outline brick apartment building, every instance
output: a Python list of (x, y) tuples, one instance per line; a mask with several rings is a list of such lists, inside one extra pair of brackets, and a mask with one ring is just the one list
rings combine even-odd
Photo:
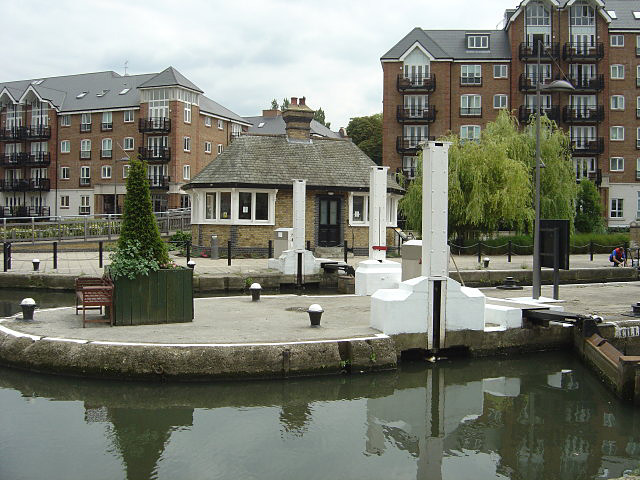
[(415, 171), (418, 142), (427, 137), (436, 137), (451, 131), (466, 139), (477, 139), (487, 123), (495, 120), (500, 109), (506, 108), (515, 113), (522, 124), (536, 111), (537, 54), (538, 41), (542, 41), (545, 49), (541, 53), (541, 76), (545, 82), (566, 77), (576, 89), (571, 92), (541, 93), (541, 106), (545, 114), (570, 134), (576, 180), (590, 177), (599, 187), (609, 226), (624, 226), (640, 217), (640, 60), (640, 0), (523, 0), (516, 9), (505, 11), (504, 26), (502, 30), (424, 30), (416, 27), (381, 58), (384, 78), (383, 101), (383, 163), (411, 177)]
[(189, 197), (180, 188), (223, 151), (233, 138), (252, 125), (239, 116), (205, 96), (201, 90), (174, 68), (170, 67), (159, 73), (123, 76), (111, 71), (0, 83), (0, 217), (94, 214), (119, 212), (122, 206), (129, 158), (136, 154), (147, 161), (154, 211), (188, 206)]

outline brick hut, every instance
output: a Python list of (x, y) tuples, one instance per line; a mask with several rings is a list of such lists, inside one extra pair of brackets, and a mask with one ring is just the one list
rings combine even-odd
[[(192, 203), (192, 235), (194, 244), (209, 245), (210, 235), (217, 235), (221, 246), (231, 240), (235, 251), (265, 253), (276, 228), (292, 226), (292, 179), (306, 179), (306, 239), (313, 247), (340, 247), (345, 240), (359, 252), (366, 254), (368, 247), (368, 211), (369, 171), (374, 162), (349, 140), (328, 138), (310, 138), (310, 125), (314, 112), (305, 103), (304, 96), (299, 100), (292, 97), (290, 106), (282, 115), (286, 125), (284, 134), (244, 134), (234, 140), (225, 151), (209, 164), (183, 189), (190, 194)], [(388, 227), (396, 227), (398, 201), (405, 191), (391, 176), (388, 181)], [(388, 229), (388, 244), (394, 244), (393, 231)]]

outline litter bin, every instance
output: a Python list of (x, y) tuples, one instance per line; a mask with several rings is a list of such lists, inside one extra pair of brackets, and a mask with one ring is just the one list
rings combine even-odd
[(274, 258), (279, 258), (282, 253), (286, 250), (293, 250), (293, 228), (279, 228), (274, 230)]
[(211, 250), (210, 255), (211, 259), (219, 259), (219, 240), (217, 235), (211, 235), (211, 239), (210, 244)]

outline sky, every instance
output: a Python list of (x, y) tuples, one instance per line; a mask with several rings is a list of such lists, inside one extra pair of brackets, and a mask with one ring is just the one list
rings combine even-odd
[(333, 130), (347, 125), (351, 117), (369, 115), (382, 111), (382, 70), (379, 58), (415, 27), (427, 29), (488, 29), (501, 28), (505, 8), (516, 8), (519, 0), (449, 0), (444, 3), (434, 0), (415, 0), (411, 2), (346, 0), (341, 2), (309, 0), (250, 0), (234, 1), (208, 0), (133, 0), (83, 1), (61, 0), (26, 0), (14, 2), (4, 0), (0, 5), (3, 19), (0, 38), (3, 49), (3, 65), (0, 69), (0, 82), (111, 70), (123, 74), (126, 60), (128, 74), (159, 72), (172, 65), (194, 83), (209, 97), (242, 116), (260, 115), (262, 109), (270, 108), (271, 100), (305, 96), (311, 109), (322, 108)]

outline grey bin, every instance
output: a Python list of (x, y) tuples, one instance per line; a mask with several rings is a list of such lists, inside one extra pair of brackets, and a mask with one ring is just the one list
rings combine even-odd
[(293, 228), (278, 228), (274, 230), (274, 235), (273, 250), (274, 258), (279, 258), (284, 251), (293, 249)]
[(411, 240), (404, 243), (401, 248), (402, 268), (401, 280), (403, 281), (420, 276), (422, 267), (421, 263), (422, 251), (422, 240)]
[(211, 240), (210, 245), (211, 249), (210, 256), (211, 259), (219, 259), (219, 240), (217, 235), (211, 235)]

